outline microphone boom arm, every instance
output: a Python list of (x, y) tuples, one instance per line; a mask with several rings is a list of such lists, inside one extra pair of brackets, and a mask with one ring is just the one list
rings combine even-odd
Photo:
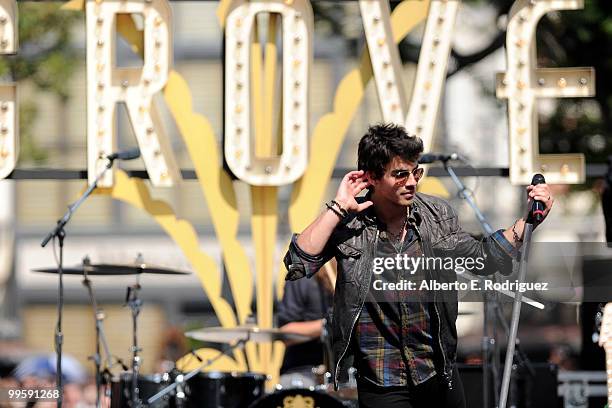
[(68, 206), (68, 209), (62, 218), (58, 220), (56, 225), (52, 231), (48, 233), (48, 234), (42, 242), (40, 246), (45, 247), (52, 238), (58, 235), (65, 226), (69, 221), (74, 213), (78, 208), (91, 194), (97, 187), (98, 182), (104, 175), (113, 165), (114, 159), (110, 159), (105, 167), (99, 174), (94, 181), (94, 182), (89, 185), (86, 191), (82, 194), (80, 198), (72, 204)]

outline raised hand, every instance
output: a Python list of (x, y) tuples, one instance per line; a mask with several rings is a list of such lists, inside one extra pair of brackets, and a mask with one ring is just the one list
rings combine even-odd
[(341, 207), (349, 212), (359, 212), (369, 207), (373, 204), (372, 201), (366, 201), (362, 203), (357, 203), (355, 197), (363, 190), (370, 185), (369, 181), (362, 170), (352, 171), (344, 176), (337, 191), (335, 199), (340, 205)]

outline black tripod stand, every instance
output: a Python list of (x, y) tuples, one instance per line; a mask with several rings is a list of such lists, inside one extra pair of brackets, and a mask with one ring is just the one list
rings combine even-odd
[(51, 239), (57, 238), (59, 243), (58, 270), (58, 305), (57, 310), (58, 316), (55, 334), (55, 348), (57, 357), (56, 368), (56, 383), (59, 395), (57, 402), (59, 408), (61, 408), (63, 401), (62, 355), (63, 336), (62, 329), (63, 297), (64, 293), (63, 284), (63, 256), (64, 240), (66, 235), (65, 231), (65, 227), (73, 215), (79, 207), (91, 194), (97, 187), (98, 183), (107, 171), (112, 167), (115, 160), (131, 160), (140, 157), (140, 150), (137, 148), (126, 151), (111, 154), (106, 157), (108, 161), (104, 168), (77, 201), (70, 205), (63, 217), (58, 220), (55, 227), (47, 235), (42, 241), (41, 246), (45, 247)]

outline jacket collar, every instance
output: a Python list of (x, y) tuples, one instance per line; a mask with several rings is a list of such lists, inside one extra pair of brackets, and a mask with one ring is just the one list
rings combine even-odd
[[(420, 197), (419, 193), (416, 193), (413, 202), (410, 207), (408, 222), (417, 226), (417, 227), (421, 225), (422, 219), (420, 208), (421, 197)], [(360, 212), (358, 218), (362, 218), (364, 223), (369, 226), (374, 225), (378, 225), (379, 223), (372, 205), (365, 210), (361, 214)], [(364, 201), (371, 200), (371, 194), (369, 191), (364, 197)]]

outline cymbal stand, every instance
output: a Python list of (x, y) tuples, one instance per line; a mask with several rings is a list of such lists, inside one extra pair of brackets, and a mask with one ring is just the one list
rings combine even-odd
[(141, 363), (139, 353), (142, 349), (138, 346), (137, 327), (137, 319), (141, 309), (142, 304), (142, 300), (138, 297), (138, 293), (141, 288), (140, 281), (140, 275), (137, 275), (137, 279), (135, 284), (127, 288), (126, 299), (126, 304), (130, 307), (132, 314), (133, 337), (133, 341), (131, 350), (133, 355), (132, 360), (132, 370), (131, 393), (131, 407), (136, 408), (142, 406), (142, 403), (139, 398), (138, 377)]
[(101, 360), (100, 347), (102, 344), (107, 361), (106, 363), (109, 370), (112, 366), (112, 358), (104, 332), (103, 325), (103, 321), (105, 316), (103, 311), (98, 306), (94, 293), (92, 283), (88, 276), (87, 267), (90, 263), (89, 257), (85, 257), (83, 260), (83, 269), (84, 277), (82, 283), (87, 289), (92, 307), (95, 321), (96, 334), (95, 343), (95, 355), (88, 357), (93, 360), (95, 365), (96, 397), (96, 407), (100, 408), (101, 398), (100, 392), (102, 381), (103, 371), (101, 367)]

